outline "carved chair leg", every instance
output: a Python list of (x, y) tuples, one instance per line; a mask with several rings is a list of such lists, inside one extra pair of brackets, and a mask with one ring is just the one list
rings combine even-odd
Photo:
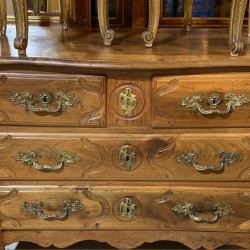
[(40, 0), (33, 0), (33, 9), (34, 15), (38, 15), (40, 13), (40, 9), (41, 3), (40, 5)]
[(2, 35), (5, 35), (6, 34), (7, 20), (7, 9), (6, 0), (0, 0), (0, 31)]
[(190, 31), (192, 26), (192, 16), (193, 4), (193, 0), (184, 0), (184, 26), (186, 30), (186, 31)]
[(247, 0), (232, 0), (231, 13), (230, 22), (229, 43), (231, 51), (231, 56), (236, 56), (243, 51), (244, 45), (242, 41), (241, 40), (242, 29), (244, 16), (246, 8), (247, 2)]
[(147, 47), (152, 47), (154, 39), (155, 39), (158, 28), (160, 15), (160, 0), (149, 0), (149, 22), (147, 31), (143, 32), (142, 36), (144, 40), (146, 48)]
[(61, 18), (60, 16), (62, 28), (64, 30), (68, 29), (69, 16), (70, 4), (70, 0), (60, 0), (61, 12)]
[(14, 46), (17, 50), (18, 48), (19, 55), (26, 55), (26, 50), (28, 42), (28, 17), (27, 4), (27, 0), (13, 0), (13, 4), (15, 16), (16, 24), (16, 37), (14, 41)]
[(98, 0), (97, 2), (98, 14), (98, 18), (100, 31), (104, 41), (104, 45), (111, 45), (114, 38), (115, 33), (111, 28), (110, 30), (109, 21), (109, 0)]

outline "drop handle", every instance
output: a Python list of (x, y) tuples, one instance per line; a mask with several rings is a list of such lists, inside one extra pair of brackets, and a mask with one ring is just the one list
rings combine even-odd
[[(30, 92), (23, 92), (21, 93), (15, 92), (11, 95), (10, 100), (13, 103), (19, 105), (23, 105), (26, 109), (31, 111), (35, 113), (55, 113), (65, 111), (67, 110), (67, 108), (78, 104), (79, 102), (77, 98), (76, 98), (74, 94), (68, 95), (60, 91), (55, 93), (54, 97), (50, 94), (46, 92), (41, 93), (38, 98), (38, 100), (33, 100), (33, 94)], [(56, 105), (52, 105), (52, 100), (54, 100)], [(53, 106), (53, 108), (50, 107)]]
[(84, 208), (84, 206), (78, 201), (76, 201), (66, 200), (62, 202), (62, 207), (61, 205), (63, 212), (62, 214), (45, 214), (43, 211), (43, 206), (42, 202), (38, 201), (31, 203), (33, 202), (24, 202), (22, 208), (21, 206), (21, 211), (27, 213), (31, 213), (35, 214), (39, 217), (46, 220), (47, 219), (57, 219), (59, 220), (69, 218), (67, 217), (73, 213), (78, 212), (79, 210)]
[(226, 166), (240, 161), (241, 159), (240, 155), (238, 153), (220, 152), (218, 155), (220, 160), (218, 166), (214, 166), (210, 165), (206, 166), (199, 165), (196, 161), (197, 157), (198, 159), (198, 154), (193, 152), (186, 153), (180, 152), (176, 159), (176, 161), (179, 163), (187, 165), (193, 167), (198, 171), (204, 171), (209, 170), (214, 171), (218, 171), (222, 170)]
[(34, 151), (29, 151), (31, 152), (19, 152), (16, 157), (16, 161), (20, 161), (25, 164), (32, 165), (37, 169), (40, 170), (48, 170), (55, 171), (60, 169), (65, 165), (73, 164), (81, 159), (79, 157), (76, 153), (60, 152), (58, 154), (58, 159), (59, 163), (58, 164), (54, 166), (47, 165), (40, 165), (38, 161), (38, 153)]
[[(240, 107), (244, 104), (249, 103), (249, 99), (245, 97), (244, 93), (237, 96), (237, 95), (233, 93), (229, 93), (225, 94), (224, 99), (224, 100), (221, 98), (219, 94), (215, 93), (208, 98), (207, 102), (211, 109), (209, 110), (204, 109), (201, 103), (203, 102), (203, 95), (198, 94), (193, 96), (193, 97), (186, 96), (181, 100), (180, 104), (184, 107), (193, 109), (194, 112), (198, 111), (202, 114), (205, 115), (216, 114), (220, 114), (222, 115), (227, 114), (235, 110), (237, 108), (235, 107)], [(226, 107), (225, 110), (222, 110), (218, 109), (218, 106), (224, 102)]]
[[(224, 206), (220, 203), (216, 203), (211, 205), (208, 209), (203, 210), (203, 209), (198, 208), (198, 206), (190, 202), (184, 203), (177, 202), (173, 208), (172, 209), (173, 211), (177, 213), (182, 214), (185, 216), (189, 216), (190, 219), (195, 222), (206, 222), (211, 223), (215, 222), (220, 218), (223, 216), (228, 215), (231, 213), (235, 213), (235, 210), (229, 205)], [(212, 214), (212, 217), (201, 217), (197, 215), (200, 212), (205, 213), (207, 212)]]

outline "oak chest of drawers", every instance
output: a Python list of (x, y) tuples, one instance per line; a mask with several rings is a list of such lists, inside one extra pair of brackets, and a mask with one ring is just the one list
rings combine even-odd
[(193, 66), (190, 74), (177, 69), (172, 72), (168, 68), (158, 71), (151, 67), (122, 65), (121, 70), (112, 64), (101, 67), (97, 61), (91, 60), (87, 64), (76, 62), (53, 62), (9, 59), (0, 63), (0, 194), (1, 250), (6, 245), (16, 241), (24, 241), (33, 242), (45, 247), (51, 245), (63, 248), (84, 240), (95, 240), (108, 243), (120, 249), (132, 249), (144, 243), (162, 240), (178, 241), (194, 249), (202, 247), (212, 249), (224, 245), (235, 245), (250, 249), (250, 165), (250, 74), (239, 68), (233, 74), (222, 67), (215, 73)]

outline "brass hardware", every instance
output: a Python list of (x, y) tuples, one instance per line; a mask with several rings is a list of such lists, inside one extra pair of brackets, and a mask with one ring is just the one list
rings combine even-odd
[(16, 160), (20, 161), (29, 165), (32, 165), (32, 163), (34, 167), (39, 170), (43, 170), (47, 169), (53, 171), (61, 169), (64, 165), (74, 164), (75, 162), (80, 160), (80, 159), (77, 155), (73, 153), (61, 152), (58, 153), (59, 164), (55, 166), (43, 165), (44, 166), (39, 165), (37, 157), (37, 153), (35, 151), (31, 151), (26, 153), (24, 152), (19, 152), (16, 157)]
[(130, 171), (133, 164), (135, 163), (136, 159), (136, 154), (132, 151), (133, 149), (129, 146), (127, 145), (123, 147), (122, 148), (120, 151), (119, 155), (119, 159), (121, 163), (121, 164), (125, 169), (126, 170), (129, 172)]
[(226, 114), (230, 112), (235, 110), (236, 107), (240, 107), (244, 104), (249, 102), (249, 101), (248, 97), (247, 99), (244, 94), (237, 96), (233, 93), (231, 93), (225, 94), (224, 99), (228, 103), (225, 103), (226, 109), (222, 111), (218, 109), (218, 105), (222, 103), (223, 101), (218, 94), (214, 93), (208, 99), (208, 103), (212, 109), (208, 110), (203, 109), (202, 105), (200, 105), (200, 102), (203, 102), (203, 96), (201, 95), (194, 95), (191, 99), (189, 96), (185, 96), (181, 102), (181, 105), (188, 108), (192, 108), (196, 113), (197, 110), (201, 113), (205, 115), (214, 114)]
[(64, 202), (63, 200), (62, 207), (63, 213), (62, 215), (50, 214), (44, 214), (42, 205), (43, 206), (42, 202), (36, 202), (32, 203), (28, 202), (24, 202), (22, 208), (21, 206), (21, 211), (25, 212), (26, 213), (33, 213), (39, 216), (40, 218), (45, 219), (65, 219), (70, 215), (75, 212), (79, 211), (79, 210), (84, 208), (84, 207), (79, 201), (75, 201), (65, 200)]
[(189, 153), (186, 154), (181, 152), (177, 157), (176, 160), (179, 163), (185, 164), (189, 166), (193, 166), (196, 170), (201, 171), (211, 170), (214, 171), (219, 171), (223, 169), (226, 166), (230, 164), (232, 164), (236, 162), (239, 162), (241, 159), (240, 155), (237, 153), (220, 152), (218, 155), (220, 159), (219, 162), (219, 166), (202, 166), (195, 162), (195, 158), (196, 160), (198, 158), (198, 154), (193, 152)]
[(126, 88), (125, 91), (125, 93), (121, 93), (119, 97), (119, 102), (121, 106), (122, 110), (124, 110), (125, 116), (130, 117), (132, 116), (132, 111), (133, 111), (137, 104), (136, 95), (133, 95), (132, 92), (131, 88)]
[(120, 212), (121, 216), (125, 219), (123, 220), (130, 221), (135, 214), (136, 213), (135, 208), (135, 204), (133, 204), (131, 198), (125, 198), (120, 204)]
[[(175, 212), (181, 214), (181, 213), (185, 215), (185, 216), (189, 216), (189, 218), (195, 222), (206, 222), (211, 223), (216, 221), (221, 217), (225, 215), (229, 215), (231, 213), (235, 213), (235, 210), (229, 205), (223, 206), (222, 204), (218, 203), (214, 204), (206, 211), (201, 211), (202, 209), (197, 206), (193, 204), (188, 202), (183, 204), (178, 202), (177, 202), (173, 208), (171, 209)], [(213, 216), (211, 218), (203, 217), (196, 216), (195, 214), (199, 212), (208, 212), (212, 213)]]
[[(34, 101), (32, 100), (33, 96), (30, 92), (26, 92), (20, 93), (14, 92), (10, 98), (10, 101), (16, 104), (24, 105), (25, 109), (29, 110), (33, 112), (40, 112), (55, 113), (61, 111), (66, 111), (69, 106), (72, 106), (78, 104), (79, 102), (75, 96), (74, 94), (66, 96), (63, 92), (56, 92), (55, 95), (55, 101), (57, 105), (58, 106), (53, 109), (49, 109), (50, 104), (51, 106), (52, 96), (46, 92), (41, 93), (39, 96), (39, 101)], [(35, 107), (36, 103), (40, 103), (40, 107)]]

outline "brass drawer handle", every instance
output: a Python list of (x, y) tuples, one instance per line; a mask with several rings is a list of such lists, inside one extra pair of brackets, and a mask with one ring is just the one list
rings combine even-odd
[[(14, 92), (10, 98), (10, 101), (16, 104), (20, 105), (24, 105), (25, 109), (29, 110), (36, 113), (39, 112), (55, 113), (63, 111), (66, 111), (68, 107), (78, 104), (79, 102), (75, 96), (74, 94), (66, 96), (63, 92), (56, 92), (55, 95), (54, 99), (57, 107), (51, 108), (50, 107), (53, 98), (51, 95), (46, 92), (41, 93), (39, 96), (39, 100), (37, 101), (32, 100), (33, 96), (31, 92), (26, 92), (20, 93)], [(39, 104), (41, 106), (35, 107), (35, 106)]]
[(199, 102), (203, 102), (203, 96), (201, 95), (194, 95), (193, 97), (185, 96), (180, 103), (183, 106), (188, 108), (192, 108), (196, 113), (197, 109), (201, 114), (205, 115), (216, 114), (226, 114), (230, 112), (235, 110), (236, 107), (240, 107), (244, 104), (249, 102), (249, 99), (246, 98), (244, 94), (237, 96), (233, 93), (229, 93), (225, 94), (224, 99), (224, 101), (228, 101), (225, 103), (226, 109), (222, 111), (218, 109), (218, 105), (222, 103), (223, 103), (223, 101), (219, 95), (219, 94), (214, 93), (209, 97), (207, 102), (209, 105), (211, 109), (209, 110), (205, 110)]
[(22, 208), (21, 206), (21, 211), (25, 212), (26, 213), (33, 213), (37, 214), (40, 218), (45, 219), (65, 219), (71, 214), (80, 210), (81, 209), (85, 208), (84, 207), (79, 201), (75, 201), (65, 200), (64, 202), (63, 200), (62, 206), (63, 214), (59, 215), (55, 214), (44, 214), (42, 205), (43, 206), (42, 202), (36, 202), (32, 203), (24, 201)]
[(195, 158), (196, 160), (198, 158), (198, 154), (193, 152), (185, 154), (186, 153), (180, 152), (176, 159), (176, 160), (178, 163), (185, 164), (189, 166), (193, 166), (196, 170), (201, 171), (211, 170), (214, 171), (219, 171), (223, 169), (226, 166), (230, 164), (232, 164), (236, 162), (239, 162), (241, 159), (240, 155), (237, 153), (220, 152), (218, 155), (220, 159), (219, 161), (219, 165), (217, 166), (202, 166), (195, 162)]
[(132, 116), (132, 112), (135, 108), (137, 104), (137, 102), (136, 95), (132, 94), (132, 89), (130, 88), (126, 88), (125, 91), (125, 93), (121, 93), (119, 97), (119, 103), (121, 107), (121, 108), (124, 112), (125, 116), (130, 117)]
[(75, 162), (80, 160), (81, 159), (77, 155), (73, 153), (61, 152), (58, 153), (59, 164), (55, 166), (44, 165), (42, 166), (38, 163), (37, 154), (35, 151), (31, 151), (29, 152), (19, 152), (16, 157), (16, 160), (29, 165), (33, 165), (36, 169), (41, 170), (47, 169), (53, 171), (61, 169), (64, 165), (74, 164)]
[[(177, 202), (173, 208), (172, 209), (174, 212), (185, 215), (185, 216), (189, 216), (189, 218), (195, 222), (206, 222), (211, 223), (216, 221), (221, 217), (227, 215), (231, 213), (235, 213), (235, 210), (229, 205), (223, 206), (222, 204), (218, 203), (214, 204), (204, 211), (204, 209), (198, 207), (198, 206), (188, 202), (183, 204), (178, 202)], [(203, 212), (201, 213), (207, 212), (212, 213), (212, 217), (211, 218), (207, 217), (201, 217), (194, 215), (199, 212)]]

